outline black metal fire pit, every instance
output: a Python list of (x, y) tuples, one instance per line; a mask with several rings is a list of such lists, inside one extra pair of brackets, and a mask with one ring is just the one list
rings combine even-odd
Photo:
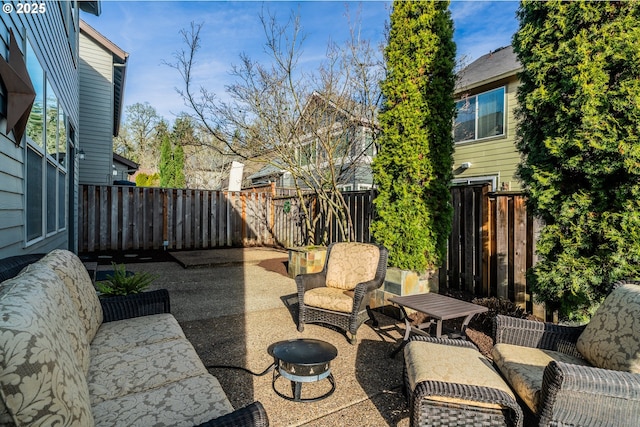
[[(337, 357), (337, 349), (332, 345), (324, 341), (312, 339), (295, 339), (274, 344), (272, 351), (275, 359), (275, 368), (272, 383), (273, 389), (280, 397), (297, 402), (313, 402), (326, 398), (335, 391), (335, 382), (330, 369), (330, 362)], [(331, 385), (331, 389), (325, 394), (312, 398), (301, 398), (301, 392), (302, 384), (319, 381), (327, 378)], [(280, 376), (291, 381), (292, 391), (292, 396), (288, 396), (278, 391), (275, 386), (275, 382)]]

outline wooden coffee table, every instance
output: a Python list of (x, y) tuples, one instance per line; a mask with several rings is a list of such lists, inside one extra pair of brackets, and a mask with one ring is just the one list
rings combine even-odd
[[(403, 341), (399, 347), (392, 352), (392, 357), (404, 347), (412, 331), (418, 333), (425, 334), (425, 329), (431, 326), (435, 320), (436, 328), (436, 337), (441, 337), (442, 333), (442, 324), (444, 320), (460, 318), (464, 318), (461, 330), (463, 337), (467, 326), (474, 315), (488, 311), (487, 307), (463, 301), (435, 293), (421, 294), (395, 297), (388, 299), (400, 307), (405, 324), (405, 333)], [(411, 309), (429, 316), (429, 321), (415, 326), (411, 326), (411, 321), (408, 316), (405, 308)]]

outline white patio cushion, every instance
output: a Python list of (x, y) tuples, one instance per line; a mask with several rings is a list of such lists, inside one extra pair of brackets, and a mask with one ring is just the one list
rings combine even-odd
[(153, 426), (190, 427), (232, 412), (233, 409), (217, 379), (211, 375), (205, 374), (170, 383), (157, 388), (140, 392), (101, 402), (93, 406), (93, 411), (97, 426), (104, 427), (112, 426), (143, 427)]
[[(52, 270), (43, 265), (35, 267), (31, 265), (17, 276), (0, 284), (0, 394), (4, 408), (11, 416), (16, 425), (42, 426), (55, 425), (92, 426), (94, 422), (91, 412), (88, 387), (80, 359), (88, 356), (88, 348), (81, 322), (63, 283)], [(7, 413), (0, 415), (0, 421), (8, 418)]]
[(71, 299), (76, 306), (80, 318), (83, 322), (88, 342), (90, 343), (103, 320), (103, 313), (101, 305), (92, 281), (82, 261), (73, 253), (66, 250), (57, 249), (52, 251), (37, 263), (45, 264), (52, 268), (65, 284), (69, 292)]
[(576, 345), (579, 352), (593, 365), (600, 368), (636, 373), (640, 373), (640, 285), (627, 284), (615, 289), (605, 300), (597, 310), (578, 339)]
[(303, 299), (305, 305), (321, 308), (332, 311), (351, 313), (353, 306), (353, 300), (354, 292), (337, 288), (325, 287), (320, 287), (305, 291)]
[(117, 398), (129, 394), (143, 392), (169, 384), (187, 378), (202, 375), (208, 373), (190, 342), (185, 339), (176, 339), (127, 349), (117, 352), (109, 352), (97, 355), (92, 358), (88, 376), (89, 391), (91, 396), (91, 403), (95, 405), (103, 401)]
[(552, 361), (556, 361), (589, 366), (588, 362), (582, 359), (561, 352), (500, 343), (493, 346), (492, 355), (494, 363), (515, 391), (534, 413), (538, 412), (540, 401), (540, 393), (542, 386), (544, 369)]
[(347, 290), (353, 290), (357, 284), (368, 281), (373, 280), (377, 270), (380, 254), (378, 247), (370, 244), (350, 242), (352, 243), (337, 243), (332, 247), (327, 265), (326, 280), (326, 286), (336, 288)]
[(113, 351), (122, 351), (133, 347), (144, 346), (155, 343), (178, 339), (185, 339), (185, 334), (172, 314), (165, 313), (103, 323), (98, 330), (91, 344), (90, 353), (92, 358), (105, 353)]
[[(404, 354), (410, 390), (415, 390), (416, 385), (424, 381), (439, 381), (448, 383), (481, 386), (500, 390), (515, 398), (514, 394), (499, 374), (492, 366), (490, 361), (475, 349), (440, 344), (420, 341), (411, 341), (405, 346)], [(430, 396), (429, 399), (456, 403), (461, 403), (484, 407), (500, 408), (500, 405), (496, 404), (471, 401), (467, 399), (453, 399), (449, 397)]]

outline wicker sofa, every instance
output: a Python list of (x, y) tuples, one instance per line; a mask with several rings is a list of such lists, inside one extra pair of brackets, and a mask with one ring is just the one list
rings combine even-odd
[(521, 400), (539, 420), (539, 426), (630, 426), (640, 424), (640, 286), (635, 282), (619, 282), (600, 306), (586, 327), (571, 327), (499, 316), (495, 324), (495, 344), (492, 351), (494, 363)]
[(31, 426), (58, 425), (67, 426), (191, 426), (195, 425), (220, 426), (268, 426), (268, 418), (261, 404), (256, 402), (235, 412), (216, 378), (209, 374), (173, 316), (169, 312), (168, 292), (161, 290), (132, 296), (101, 300), (97, 296), (89, 275), (78, 257), (69, 251), (55, 250), (40, 259), (36, 256), (11, 257), (0, 262), (0, 296), (0, 425)]

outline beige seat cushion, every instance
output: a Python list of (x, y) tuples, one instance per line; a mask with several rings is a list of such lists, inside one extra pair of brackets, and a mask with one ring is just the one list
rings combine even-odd
[(91, 411), (88, 389), (81, 360), (88, 359), (88, 346), (81, 322), (63, 283), (52, 270), (44, 266), (31, 265), (15, 278), (3, 282), (0, 286), (0, 393), (5, 414), (0, 414), (0, 420), (12, 419), (10, 424), (36, 426), (62, 425), (92, 426), (94, 422)]
[(368, 281), (373, 280), (376, 273), (380, 255), (379, 248), (374, 245), (362, 243), (336, 243), (332, 248), (329, 254), (330, 258), (327, 263), (326, 286), (336, 288), (347, 290), (353, 290), (357, 284)]
[(127, 349), (117, 352), (109, 352), (92, 357), (89, 373), (87, 377), (91, 401), (95, 405), (106, 400), (110, 400), (130, 394), (143, 392), (169, 384), (183, 379), (208, 373), (190, 342), (185, 339), (176, 339)]
[(233, 409), (217, 379), (211, 375), (205, 374), (170, 383), (158, 388), (128, 395), (98, 403), (93, 408), (96, 425), (102, 427), (113, 426), (142, 427), (153, 426), (190, 427), (232, 412)]
[[(420, 341), (411, 341), (405, 346), (404, 354), (410, 390), (415, 390), (416, 385), (424, 381), (439, 381), (448, 383), (481, 386), (497, 389), (506, 393), (515, 399), (515, 395), (496, 370), (492, 367), (491, 362), (475, 349), (440, 344)], [(500, 405), (446, 397), (430, 396), (428, 399), (468, 404), (483, 407), (500, 408)]]
[(100, 327), (91, 344), (90, 350), (91, 358), (108, 352), (121, 351), (135, 347), (142, 346), (177, 339), (179, 338), (184, 339), (185, 335), (175, 318), (169, 313), (145, 316), (104, 323)]
[(537, 413), (540, 402), (540, 393), (542, 386), (544, 369), (552, 360), (581, 365), (590, 365), (585, 360), (560, 352), (501, 343), (495, 345), (492, 350), (492, 356), (495, 364), (514, 390), (533, 412)]
[(309, 290), (304, 293), (304, 298), (303, 300), (305, 305), (321, 308), (332, 311), (351, 313), (353, 308), (353, 300), (354, 292), (337, 288), (323, 287), (322, 287)]
[(593, 365), (600, 368), (636, 373), (640, 373), (640, 285), (627, 284), (615, 289), (605, 300), (598, 309), (578, 339), (577, 344), (578, 351)]
[(103, 320), (103, 313), (101, 305), (92, 281), (82, 261), (73, 253), (66, 250), (57, 249), (52, 251), (42, 258), (38, 263), (47, 265), (60, 277), (67, 287), (72, 301), (76, 305), (79, 316), (83, 323), (87, 337), (88, 342), (91, 342)]

